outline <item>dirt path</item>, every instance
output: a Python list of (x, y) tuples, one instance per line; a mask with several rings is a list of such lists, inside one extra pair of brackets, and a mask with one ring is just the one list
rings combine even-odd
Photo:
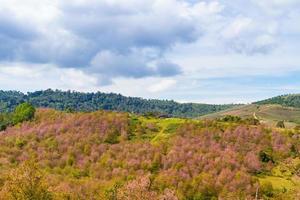
[(256, 116), (256, 112), (254, 112), (253, 115), (254, 119), (258, 120), (260, 119)]

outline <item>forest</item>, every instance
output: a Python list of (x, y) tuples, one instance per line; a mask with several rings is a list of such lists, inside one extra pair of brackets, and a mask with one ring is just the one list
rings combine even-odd
[(288, 94), (286, 95), (282, 95), (274, 97), (264, 100), (256, 102), (256, 104), (260, 105), (271, 104), (278, 104), (284, 106), (299, 108), (300, 108), (300, 94)]
[(32, 92), (27, 94), (14, 91), (0, 91), (0, 112), (11, 112), (19, 103), (28, 102), (36, 107), (51, 108), (66, 111), (81, 111), (85, 112), (96, 111), (100, 109), (134, 113), (138, 114), (149, 113), (157, 113), (161, 115), (177, 117), (188, 117), (190, 118), (227, 109), (236, 106), (232, 104), (226, 105), (213, 105), (207, 104), (185, 103), (181, 104), (170, 100), (161, 100), (149, 99), (151, 100), (133, 97), (126, 97), (119, 94), (110, 93), (108, 94), (99, 92), (93, 93), (85, 93), (70, 91), (64, 91), (47, 89), (49, 90)]
[[(229, 116), (216, 120), (206, 120), (175, 118), (161, 118), (124, 112), (101, 111), (91, 112), (69, 112), (43, 108), (35, 111), (33, 117), (9, 126), (0, 133), (0, 199), (9, 199), (36, 200), (40, 199), (53, 200), (87, 200), (190, 200), (231, 199), (282, 199), (287, 200), (300, 199), (300, 130), (268, 127), (251, 118), (245, 119)], [(20, 107), (30, 108), (27, 104)]]

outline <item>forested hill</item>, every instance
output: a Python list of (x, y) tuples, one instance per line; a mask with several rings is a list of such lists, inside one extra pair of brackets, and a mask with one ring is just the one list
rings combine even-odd
[(109, 93), (110, 94), (100, 92), (94, 93), (86, 93), (67, 91), (53, 90), (49, 89), (47, 90), (33, 92), (26, 94), (14, 91), (0, 91), (0, 112), (7, 112), (11, 111), (19, 104), (23, 102), (28, 102), (37, 107), (53, 108), (59, 110), (89, 111), (95, 111), (100, 109), (138, 113), (141, 114), (151, 112), (155, 112), (177, 117), (197, 117), (202, 115), (227, 109), (236, 106), (234, 105), (213, 105), (205, 104), (185, 103), (183, 104), (168, 100), (150, 100), (133, 97), (126, 97), (119, 94)]
[(269, 104), (278, 104), (284, 106), (300, 108), (300, 94), (287, 94), (289, 95), (284, 95), (278, 96), (264, 100), (254, 103), (260, 105)]

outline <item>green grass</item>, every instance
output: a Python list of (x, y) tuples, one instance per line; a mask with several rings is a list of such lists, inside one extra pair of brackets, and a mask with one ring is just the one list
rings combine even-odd
[(271, 183), (274, 190), (281, 191), (286, 191), (284, 190), (290, 191), (300, 187), (300, 179), (298, 175), (297, 177), (297, 172), (300, 168), (300, 158), (296, 158), (289, 161), (291, 162), (285, 163), (278, 163), (271, 171), (271, 175), (263, 175), (258, 177), (260, 184), (263, 185), (269, 183)]
[(186, 120), (175, 118), (167, 118), (169, 119), (164, 119), (160, 120), (157, 122), (161, 129), (160, 130), (158, 133), (151, 141), (152, 144), (157, 144), (170, 138), (176, 131), (180, 126), (182, 124), (186, 121)]
[(141, 138), (146, 140), (150, 140), (152, 144), (158, 144), (163, 141), (165, 141), (175, 134), (180, 125), (189, 120), (191, 121), (191, 119), (171, 118), (161, 118), (147, 117), (135, 115), (131, 116), (131, 125), (136, 129), (134, 133), (136, 136), (140, 130), (135, 128), (138, 127), (142, 130), (143, 128), (147, 131), (142, 135)]
[(266, 176), (262, 177), (259, 177), (259, 181), (261, 185), (263, 185), (269, 182), (270, 183), (271, 183), (274, 190), (281, 190), (279, 191), (287, 190), (289, 191), (295, 189), (298, 185), (299, 187), (299, 183), (294, 181), (293, 179), (288, 179), (279, 177), (271, 176)]

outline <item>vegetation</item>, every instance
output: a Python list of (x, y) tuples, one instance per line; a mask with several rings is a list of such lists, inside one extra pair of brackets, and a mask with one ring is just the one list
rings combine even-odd
[(242, 118), (238, 116), (227, 115), (225, 116), (218, 119), (216, 119), (220, 122), (224, 122), (237, 123), (241, 123), (251, 125), (259, 125), (260, 123), (261, 122), (257, 119), (253, 117), (250, 117), (242, 119)]
[(133, 114), (116, 112), (100, 111), (88, 113), (66, 112), (57, 111), (50, 109), (38, 109), (34, 118), (7, 129), (0, 136), (0, 199), (52, 199), (127, 200), (173, 200), (242, 199), (261, 199), (299, 199), (300, 191), (300, 132), (295, 129), (279, 129), (251, 123), (246, 120), (231, 116), (218, 120), (201, 120), (170, 118), (162, 118), (151, 115), (142, 116)]
[(258, 120), (262, 124), (274, 127), (281, 121), (284, 121), (284, 126), (287, 128), (297, 128), (297, 126), (300, 126), (300, 108), (285, 107), (280, 105), (271, 104), (261, 105), (249, 104), (251, 105), (247, 105), (239, 106), (226, 110), (206, 115), (200, 117), (200, 119), (221, 119), (227, 116), (233, 116), (237, 118), (241, 118), (242, 120), (249, 119), (254, 119)]
[(276, 104), (284, 106), (299, 108), (300, 108), (300, 94), (290, 94), (286, 95), (283, 95), (271, 98), (261, 101), (254, 103), (259, 105), (272, 104)]
[(22, 122), (32, 120), (35, 114), (35, 109), (31, 104), (27, 103), (22, 103), (15, 108), (14, 112), (10, 113), (4, 113), (0, 114), (0, 131), (1, 131), (5, 130), (8, 126), (12, 126)]
[(22, 122), (30, 120), (34, 117), (35, 111), (35, 109), (31, 104), (27, 103), (23, 103), (19, 105), (15, 108), (15, 110), (13, 114), (12, 121), (13, 119), (13, 124), (17, 124)]
[(281, 128), (285, 128), (285, 126), (284, 121), (278, 121), (278, 124), (277, 122), (276, 127)]
[(140, 98), (126, 97), (119, 94), (112, 94), (114, 93), (107, 94), (99, 92), (95, 93), (87, 93), (73, 92), (69, 91), (65, 92), (57, 90), (56, 91), (50, 89), (43, 91), (39, 91), (26, 94), (10, 91), (0, 91), (0, 112), (11, 112), (19, 103), (28, 102), (36, 107), (49, 108), (71, 112), (76, 111), (82, 111), (86, 112), (91, 111), (96, 111), (100, 109), (136, 113), (141, 114), (150, 112), (155, 113), (159, 113), (166, 116), (181, 117), (197, 117), (206, 114), (234, 107), (236, 105), (219, 105), (197, 104), (189, 103), (181, 104), (174, 101), (162, 100), (148, 100)]
[(26, 200), (52, 200), (53, 198), (51, 192), (50, 192), (42, 173), (39, 169), (36, 164), (30, 161), (27, 161), (22, 164), (16, 169), (11, 171), (3, 187), (2, 191), (2, 195), (3, 199)]

